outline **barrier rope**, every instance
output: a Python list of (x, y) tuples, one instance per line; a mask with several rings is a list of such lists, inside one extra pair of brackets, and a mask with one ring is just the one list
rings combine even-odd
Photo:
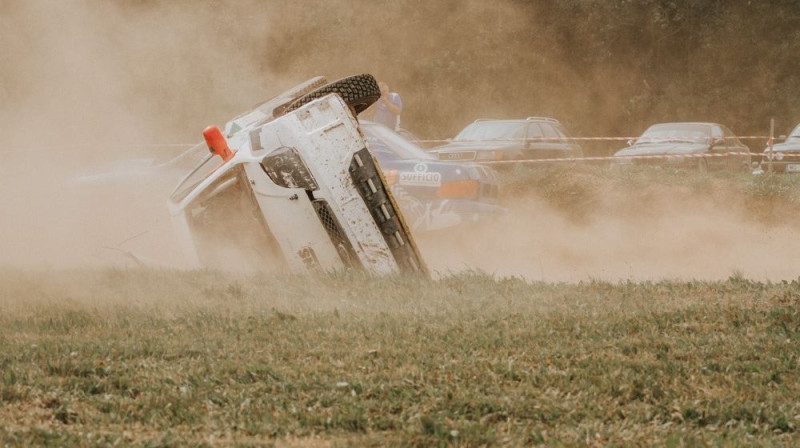
[[(758, 157), (768, 159), (759, 153), (741, 152), (728, 152), (722, 153), (678, 154), (660, 155), (641, 155), (619, 156), (605, 156), (583, 157), (532, 159), (500, 160), (496, 160), (476, 161), (482, 164), (500, 164), (523, 163), (530, 163), (534, 164), (541, 163), (570, 162), (599, 161), (642, 160), (665, 159), (704, 158), (715, 158), (737, 156), (745, 156)], [(786, 154), (787, 157), (800, 157), (800, 154)]]
[[(99, 144), (90, 144), (84, 145), (53, 145), (39, 146), (34, 148), (12, 147), (0, 148), (0, 152), (15, 153), (13, 152), (26, 153), (31, 153), (55, 150), (63, 150), (80, 149), (93, 146), (102, 146)], [(132, 144), (110, 145), (104, 146), (107, 148), (126, 149), (149, 148), (189, 148), (198, 144), (196, 143), (153, 143), (149, 144)]]
[[(415, 143), (475, 143), (532, 141), (538, 142), (557, 141), (627, 141), (631, 140), (635, 141), (639, 140), (641, 136), (620, 136), (616, 137), (552, 137), (510, 138), (468, 139), (461, 140), (445, 139), (422, 139), (410, 140)], [(671, 137), (656, 137), (652, 138), (648, 137), (646, 141), (655, 143), (659, 142), (682, 141), (696, 141), (700, 138), (696, 136), (688, 136), (684, 137), (676, 136)], [(752, 136), (737, 136), (736, 138), (740, 140), (764, 140), (769, 141), (771, 136), (750, 135)]]

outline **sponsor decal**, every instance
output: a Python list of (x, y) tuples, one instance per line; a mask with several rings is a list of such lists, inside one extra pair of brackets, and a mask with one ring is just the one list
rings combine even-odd
[(398, 173), (398, 182), (400, 185), (411, 186), (441, 186), (441, 173), (437, 172), (429, 172), (427, 164), (423, 163), (419, 163), (414, 166), (413, 171), (402, 172)]

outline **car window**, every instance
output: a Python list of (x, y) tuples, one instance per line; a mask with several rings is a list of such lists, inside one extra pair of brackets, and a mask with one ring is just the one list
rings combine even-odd
[(563, 127), (559, 126), (554, 126), (555, 131), (558, 133), (561, 138), (565, 140), (569, 139), (569, 135)]
[(370, 146), (369, 147), (380, 164), (392, 161), (400, 160), (400, 157), (396, 154), (389, 150), (379, 146), (377, 147), (370, 142)]
[(728, 128), (724, 126), (720, 126), (720, 127), (722, 131), (724, 139), (725, 138), (731, 138), (735, 137), (735, 136), (732, 131)]
[(736, 136), (730, 129), (725, 126), (721, 126), (723, 134), (723, 136), (728, 144), (738, 146), (744, 146)]
[(538, 123), (530, 123), (528, 130), (527, 138), (532, 139), (540, 139), (545, 136), (542, 130), (542, 129)]
[(552, 142), (561, 140), (562, 136), (558, 134), (553, 126), (549, 124), (544, 123), (540, 123), (539, 125), (543, 131), (544, 136), (547, 140)]
[(790, 134), (788, 137), (789, 138), (795, 138), (800, 139), (800, 125), (799, 123)]
[(710, 136), (712, 127), (706, 124), (686, 123), (671, 123), (667, 124), (662, 124), (654, 125), (649, 128), (637, 139), (636, 144), (672, 142), (706, 143)]
[[(394, 153), (397, 159), (416, 159), (431, 160), (436, 158), (393, 131), (380, 124), (367, 122), (361, 122), (360, 126), (370, 147), (378, 158), (387, 157), (387, 152)], [(379, 152), (385, 152), (380, 156)]]
[(197, 165), (179, 184), (175, 189), (170, 196), (170, 201), (177, 203), (181, 201), (186, 197), (201, 183), (212, 173), (222, 165), (223, 161), (219, 158), (207, 152), (205, 156)]
[(712, 137), (715, 138), (721, 138), (724, 136), (722, 131), (720, 127), (718, 126), (713, 126), (712, 129)]
[(517, 138), (524, 138), (525, 129), (524, 122), (518, 121), (479, 121), (469, 125), (456, 136), (453, 140), (483, 140)]

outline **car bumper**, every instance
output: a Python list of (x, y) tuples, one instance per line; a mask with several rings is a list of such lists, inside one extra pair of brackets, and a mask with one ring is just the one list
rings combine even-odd
[(790, 161), (778, 161), (774, 160), (770, 162), (768, 161), (761, 161), (760, 167), (763, 172), (785, 173), (788, 174), (800, 174), (800, 158)]

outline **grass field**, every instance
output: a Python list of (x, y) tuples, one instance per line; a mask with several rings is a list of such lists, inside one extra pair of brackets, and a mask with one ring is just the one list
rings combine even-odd
[[(451, 260), (437, 265), (434, 280), (407, 277), (371, 278), (353, 273), (308, 276), (166, 269), (0, 267), (0, 446), (534, 446), (795, 446), (800, 444), (800, 277), (758, 282), (740, 272), (701, 270), (706, 259), (786, 268), (783, 272), (796, 273), (794, 236), (800, 227), (800, 181), (798, 177), (703, 174), (656, 169), (611, 172), (603, 167), (565, 165), (546, 169), (520, 167), (502, 170), (504, 201), (512, 209), (509, 218), (484, 232), (471, 253), (456, 253), (466, 235), (440, 235), (422, 247), (428, 255), (449, 254)], [(588, 259), (597, 265), (621, 263), (613, 258), (650, 250), (648, 274), (666, 280), (606, 281), (586, 275), (570, 282), (527, 276), (490, 275), (456, 265), (471, 256), (489, 265), (523, 263), (565, 247), (571, 251), (561, 259), (566, 267)], [(683, 278), (661, 273), (694, 260)]]
[(407, 278), (373, 279), (347, 274), (310, 278), (299, 276), (240, 276), (207, 271), (125, 270), (25, 271), (6, 267), (0, 274), (0, 445), (15, 446), (428, 446), (535, 445), (794, 446), (800, 443), (800, 379), (798, 372), (800, 321), (800, 282), (757, 283), (735, 275), (723, 281), (532, 283), (513, 278), (497, 279), (473, 271), (434, 280)]

